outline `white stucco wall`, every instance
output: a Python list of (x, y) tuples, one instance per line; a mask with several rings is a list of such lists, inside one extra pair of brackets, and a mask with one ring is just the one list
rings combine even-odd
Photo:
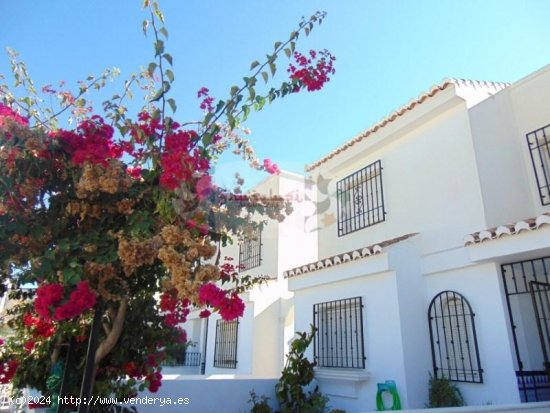
[(491, 98), (470, 109), (470, 119), (476, 152), (476, 156), (488, 228), (539, 215), (550, 210), (550, 205), (542, 207), (525, 134), (550, 124), (550, 102), (547, 98), (550, 94), (550, 65), (501, 91)]
[(513, 344), (509, 339), (505, 303), (501, 294), (500, 275), (498, 266), (493, 263), (486, 263), (443, 272), (426, 276), (426, 309), (431, 299), (441, 292), (448, 290), (455, 291), (464, 296), (471, 306), (475, 316), (475, 326), (479, 349), (480, 361), (483, 372), (483, 383), (457, 383), (468, 405), (497, 404), (516, 403), (520, 402), (515, 376), (515, 371), (513, 357)]
[[(395, 273), (388, 269), (388, 258), (385, 253), (362, 260), (345, 263), (333, 268), (324, 269), (308, 274), (298, 276), (289, 280), (289, 288), (295, 292), (295, 323), (297, 331), (309, 331), (313, 320), (313, 304), (335, 300), (360, 296), (363, 302), (363, 326), (366, 369), (335, 369), (323, 368), (318, 371), (330, 372), (336, 370), (343, 374), (343, 378), (318, 378), (321, 391), (330, 397), (332, 407), (344, 409), (350, 413), (365, 410), (374, 410), (376, 405), (375, 400), (377, 388), (376, 383), (394, 379), (403, 398), (404, 405), (407, 406), (407, 398), (404, 392), (405, 378), (401, 330)], [(354, 372), (369, 376), (350, 381)], [(313, 360), (313, 348), (308, 348), (307, 357)]]
[(521, 80), (510, 87), (510, 91), (514, 112), (513, 116), (516, 120), (519, 133), (517, 137), (520, 141), (522, 145), (522, 153), (529, 177), (529, 185), (531, 192), (533, 202), (535, 206), (535, 215), (539, 215), (545, 212), (550, 212), (550, 205), (543, 206), (541, 203), (526, 141), (526, 134), (550, 124), (550, 101), (547, 96), (550, 96), (550, 64)]
[(464, 234), (485, 227), (484, 213), (466, 105), (460, 98), (447, 96), (440, 104), (443, 108), (435, 108), (422, 116), (422, 122), (416, 123), (405, 115), (395, 123), (404, 123), (401, 129), (395, 130), (385, 127), (347, 151), (355, 153), (355, 157), (344, 163), (345, 155), (339, 162), (335, 159), (320, 166), (316, 172), (331, 180), (329, 188), (332, 199), (329, 212), (337, 219), (336, 182), (380, 159), (384, 170), (382, 176), (384, 195), (384, 203), (387, 213), (385, 221), (338, 238), (336, 223), (319, 230), (319, 258), (325, 257), (413, 232), (423, 233), (421, 250), (424, 254), (461, 245)]

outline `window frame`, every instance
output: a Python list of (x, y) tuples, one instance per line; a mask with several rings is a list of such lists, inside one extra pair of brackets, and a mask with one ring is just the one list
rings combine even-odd
[[(239, 323), (238, 319), (227, 321), (219, 318), (216, 322), (216, 331), (214, 347), (213, 367), (219, 368), (236, 369), (238, 361), (237, 359), (238, 341), (238, 329)], [(229, 338), (225, 336), (229, 334)]]
[[(318, 303), (313, 305), (313, 324), (315, 328), (314, 345), (314, 360), (319, 368), (365, 369), (366, 365), (364, 338), (363, 306), (362, 297), (354, 297)], [(345, 317), (342, 323), (342, 313)]]
[[(430, 303), (428, 311), (428, 318), (434, 377), (438, 379), (445, 379), (456, 382), (483, 383), (483, 370), (481, 366), (475, 326), (475, 315), (467, 299), (456, 291), (445, 290), (437, 294)], [(461, 312), (460, 314), (457, 305), (460, 301)], [(453, 301), (453, 307), (448, 306)], [(450, 310), (454, 307), (454, 312)]]
[(526, 138), (529, 150), (538, 190), (540, 199), (542, 205), (550, 205), (550, 124), (549, 124), (526, 134)]
[(387, 212), (385, 208), (383, 184), (382, 174), (383, 170), (381, 160), (378, 160), (349, 175), (337, 182), (336, 187), (337, 209), (337, 225), (338, 237), (349, 234), (385, 221)]
[(259, 227), (254, 230), (252, 234), (245, 237), (239, 246), (239, 268), (241, 271), (245, 270), (249, 270), (260, 266), (262, 262), (262, 229)]

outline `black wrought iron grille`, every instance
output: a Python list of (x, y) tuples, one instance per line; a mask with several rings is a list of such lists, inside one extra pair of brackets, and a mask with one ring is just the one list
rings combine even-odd
[(468, 301), (459, 293), (452, 291), (444, 291), (434, 297), (430, 304), (428, 313), (434, 376), (438, 378), (444, 378), (452, 381), (482, 383), (483, 379), (478, 347), (474, 320), (475, 316)]
[(517, 382), (520, 395), (521, 402), (533, 402), (546, 401), (550, 400), (550, 380), (549, 373), (543, 370), (541, 371), (516, 371)]
[(354, 297), (345, 299), (315, 304), (313, 310), (314, 325), (317, 330), (314, 339), (314, 358), (318, 366), (323, 367), (348, 368), (365, 368), (364, 338), (363, 334), (362, 297)]
[(343, 179), (337, 182), (338, 231), (338, 236), (342, 236), (347, 234), (375, 224), (384, 221), (386, 216), (383, 197), (382, 172), (381, 161), (379, 160)]
[(214, 367), (225, 368), (231, 368), (235, 369), (237, 365), (237, 350), (238, 328), (238, 320), (229, 321), (217, 320), (216, 327), (216, 333), (214, 355)]
[(502, 265), (501, 268), (513, 340), (516, 359), (516, 373), (519, 391), (522, 402), (550, 401), (550, 260), (550, 256), (534, 259), (521, 261)]
[(246, 270), (254, 268), (261, 264), (261, 255), (262, 251), (261, 246), (262, 246), (261, 239), (261, 231), (258, 227), (252, 234), (248, 235), (244, 241), (240, 244), (239, 253), (239, 268), (242, 270)]
[(550, 204), (550, 124), (527, 134), (526, 136), (530, 151), (532, 161), (542, 205), (546, 205)]

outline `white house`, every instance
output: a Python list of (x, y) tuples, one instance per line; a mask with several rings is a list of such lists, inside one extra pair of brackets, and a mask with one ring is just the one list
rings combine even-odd
[(318, 221), (326, 223), (318, 232), (319, 260), (287, 270), (290, 290), (294, 292), (296, 330), (304, 330), (313, 322), (320, 331), (311, 354), (318, 362), (317, 376), (321, 390), (328, 394), (335, 405), (353, 412), (375, 407), (376, 383), (394, 379), (405, 408), (421, 408), (427, 402), (428, 372), (457, 382), (468, 404), (500, 404), (550, 399), (548, 355), (550, 351), (550, 278), (550, 189), (550, 65), (512, 85), (462, 80), (447, 80), (415, 99), (341, 147), (308, 167), (315, 180), (329, 180), (328, 190), (317, 195), (332, 200)]
[(268, 276), (267, 283), (257, 286), (242, 297), (246, 304), (244, 316), (233, 322), (224, 322), (216, 313), (207, 319), (200, 318), (198, 310), (192, 312), (184, 326), (191, 342), (196, 344), (186, 352), (184, 365), (167, 371), (181, 373), (239, 377), (272, 378), (279, 377), (290, 340), (294, 334), (294, 320), (291, 294), (287, 287), (288, 281), (282, 276), (285, 269), (317, 258), (316, 233), (305, 230), (313, 203), (306, 203), (308, 194), (304, 193), (304, 176), (282, 171), (280, 175), (269, 177), (253, 188), (256, 193), (268, 195), (279, 195), (293, 203), (294, 212), (281, 223), (270, 218), (263, 229), (253, 236), (222, 249), (221, 257), (228, 256), (233, 258), (235, 265), (242, 265), (244, 273), (254, 276)]
[[(219, 353), (232, 333), (222, 332), (219, 321), (190, 320), (190, 335), (206, 357), (205, 372), (277, 378), (283, 365), (285, 346), (295, 331), (307, 331), (313, 323), (318, 333), (308, 356), (317, 361), (316, 376), (321, 391), (329, 395), (332, 405), (351, 413), (375, 409), (377, 384), (394, 379), (404, 408), (422, 408), (427, 403), (429, 374), (456, 382), (468, 405), (516, 403), (550, 399), (550, 65), (513, 84), (450, 79), (432, 88), (307, 168), (316, 187), (315, 203), (295, 203), (296, 214), (282, 224), (270, 223), (261, 237), (261, 264), (254, 271), (278, 276), (268, 286), (249, 293), (246, 313), (238, 325), (238, 341), (227, 347), (236, 353), (236, 366), (219, 367)], [(280, 194), (305, 192), (301, 178), (287, 174), (267, 179), (257, 190)]]

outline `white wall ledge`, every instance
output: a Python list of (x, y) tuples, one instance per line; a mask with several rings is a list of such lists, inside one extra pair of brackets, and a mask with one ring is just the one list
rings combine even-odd
[(371, 375), (367, 370), (361, 369), (346, 369), (324, 368), (315, 368), (314, 370), (315, 378), (318, 380), (333, 380), (353, 382), (363, 382), (369, 380)]
[(363, 369), (347, 369), (325, 368), (314, 368), (315, 379), (319, 382), (321, 392), (331, 396), (345, 397), (348, 398), (357, 399), (365, 382), (369, 380), (371, 376), (370, 372)]

